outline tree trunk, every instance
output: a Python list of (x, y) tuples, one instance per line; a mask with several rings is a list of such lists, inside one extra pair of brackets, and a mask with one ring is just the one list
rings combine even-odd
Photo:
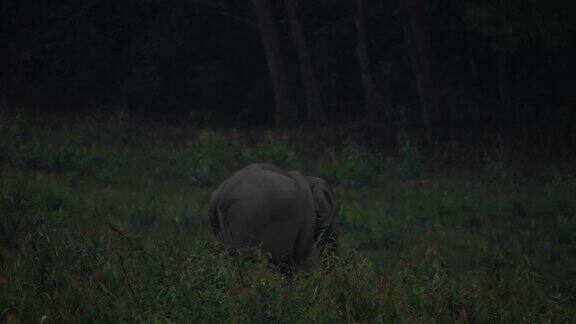
[(356, 0), (356, 18), (355, 20), (357, 32), (357, 52), (360, 68), (361, 78), (363, 83), (365, 106), (366, 119), (371, 122), (376, 121), (377, 114), (376, 109), (376, 99), (375, 95), (372, 75), (370, 71), (370, 65), (368, 53), (367, 37), (366, 33), (365, 12), (364, 0)]
[(307, 122), (313, 125), (316, 125), (323, 121), (323, 113), (322, 100), (320, 88), (315, 75), (315, 71), (313, 63), (307, 47), (305, 38), (300, 21), (298, 12), (294, 0), (284, 0), (284, 3), (287, 9), (290, 21), (292, 38), (295, 46), (298, 57), (301, 77), (307, 104)]
[(447, 117), (441, 115), (440, 108), (440, 99), (437, 80), (434, 71), (434, 67), (430, 36), (426, 26), (424, 0), (400, 0), (399, 6), (405, 38), (408, 45), (412, 64), (412, 69), (416, 80), (424, 121), (427, 125), (430, 134), (434, 137), (439, 136), (444, 127), (440, 122), (442, 118)]
[(278, 129), (287, 127), (296, 114), (291, 111), (293, 106), (290, 99), (288, 82), (285, 65), (280, 46), (278, 33), (273, 22), (272, 15), (271, 0), (252, 0), (254, 6), (256, 10), (263, 48), (264, 48), (269, 72), (274, 94), (276, 108), (275, 113), (275, 125)]

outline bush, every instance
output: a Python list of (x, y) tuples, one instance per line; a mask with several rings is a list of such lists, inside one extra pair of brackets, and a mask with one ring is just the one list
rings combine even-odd
[(333, 149), (328, 149), (325, 153), (319, 164), (319, 169), (318, 174), (330, 182), (334, 182), (345, 186), (354, 187), (362, 186), (371, 183), (376, 176), (380, 174), (383, 168), (382, 161), (377, 154), (359, 146), (354, 141), (345, 142), (342, 150), (338, 152)]
[(571, 173), (565, 172), (561, 172), (555, 169), (552, 169), (549, 176), (550, 178), (544, 188), (546, 194), (553, 203), (555, 208), (559, 211), (557, 217), (557, 225), (561, 235), (561, 238), (571, 242), (576, 241), (576, 179)]
[(253, 148), (245, 146), (234, 132), (228, 136), (211, 131), (203, 131), (193, 142), (187, 145), (184, 149), (180, 148), (177, 152), (171, 151), (167, 152), (161, 149), (153, 153), (158, 157), (169, 160), (170, 164), (160, 170), (170, 176), (183, 176), (191, 180), (194, 185), (201, 186), (209, 186), (217, 184), (233, 172), (251, 163), (271, 163), (283, 168), (290, 168), (299, 169), (302, 165), (296, 151), (285, 141), (275, 136), (271, 132), (267, 133), (263, 141), (259, 143)]
[(398, 170), (401, 177), (410, 179), (423, 177), (424, 173), (424, 157), (417, 141), (412, 138), (405, 132), (400, 132), (397, 137), (397, 142), (400, 158)]
[(72, 140), (66, 139), (55, 145), (47, 143), (35, 137), (23, 150), (18, 151), (14, 157), (14, 161), (22, 170), (32, 170), (43, 171), (51, 173), (81, 173), (88, 172), (92, 164), (96, 159), (96, 153), (93, 147), (84, 147)]
[(18, 151), (22, 149), (27, 139), (30, 135), (26, 131), (26, 121), (20, 113), (17, 113), (14, 118), (10, 118), (0, 112), (0, 151), (4, 153), (0, 157), (4, 161), (9, 162), (13, 160)]
[(257, 144), (255, 148), (252, 149), (248, 148), (243, 148), (243, 154), (246, 160), (252, 163), (270, 163), (282, 168), (295, 169), (301, 169), (302, 164), (298, 155), (293, 147), (287, 143), (287, 141), (277, 136), (275, 136), (273, 132), (267, 132), (263, 141)]
[(26, 176), (23, 174), (17, 173), (12, 175), (2, 174), (0, 181), (0, 215), (2, 220), (0, 224), (0, 245), (5, 244), (13, 247), (17, 246), (24, 240), (36, 234), (37, 229), (44, 224), (61, 221), (65, 210), (69, 207), (71, 194), (69, 187), (61, 181), (51, 176), (45, 175)]
[(5, 153), (2, 158), (7, 162), (21, 170), (38, 171), (43, 171), (49, 173), (59, 173), (78, 174), (88, 172), (91, 168), (97, 159), (97, 154), (94, 146), (88, 147), (82, 145), (82, 137), (78, 134), (54, 134), (49, 131), (42, 131), (34, 130), (19, 113), (11, 120), (2, 117), (0, 123), (0, 135), (4, 139), (0, 143), (0, 149)]
[(227, 138), (220, 134), (210, 131), (203, 131), (195, 140), (189, 148), (190, 150), (184, 158), (185, 163), (188, 163), (188, 175), (192, 183), (201, 186), (207, 186), (216, 184), (245, 163), (240, 143), (235, 134)]
[(485, 153), (482, 158), (483, 165), (484, 169), (488, 176), (490, 181), (495, 182), (503, 182), (515, 185), (519, 184), (521, 179), (521, 175), (519, 171), (512, 166), (502, 146), (491, 153)]
[(556, 205), (555, 207), (561, 210), (566, 210), (576, 205), (576, 177), (572, 173), (566, 172), (562, 172), (553, 168), (548, 175), (549, 179), (545, 185), (544, 188), (546, 194)]

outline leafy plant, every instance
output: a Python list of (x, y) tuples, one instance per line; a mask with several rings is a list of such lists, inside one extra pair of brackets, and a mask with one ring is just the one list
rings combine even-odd
[(203, 131), (188, 148), (184, 161), (188, 163), (188, 175), (192, 183), (202, 186), (213, 185), (220, 181), (226, 176), (244, 163), (244, 159), (238, 139), (233, 135), (229, 138), (217, 133), (210, 131)]
[(298, 155), (293, 147), (287, 143), (287, 141), (277, 136), (272, 132), (267, 132), (263, 141), (259, 142), (253, 149), (244, 147), (243, 152), (245, 159), (251, 162), (261, 162), (272, 163), (282, 168), (301, 169), (302, 164)]
[(399, 166), (398, 169), (401, 177), (408, 178), (421, 178), (424, 174), (424, 157), (417, 141), (409, 136), (406, 132), (400, 132), (397, 137), (397, 143), (400, 156)]
[(517, 185), (521, 179), (521, 175), (519, 171), (513, 167), (509, 161), (508, 157), (502, 147), (497, 149), (491, 154), (486, 152), (483, 156), (483, 164), (485, 171), (493, 182), (503, 182), (515, 185)]
[(547, 196), (555, 202), (557, 208), (564, 210), (568, 209), (574, 205), (576, 205), (576, 177), (571, 173), (567, 172), (563, 172), (553, 168), (548, 175), (549, 179), (545, 185), (544, 190)]
[(8, 162), (14, 159), (14, 156), (17, 155), (20, 150), (22, 150), (25, 143), (30, 135), (26, 130), (27, 126), (27, 122), (21, 113), (17, 111), (15, 117), (8, 117), (0, 111), (0, 149), (3, 153), (0, 158)]
[(380, 174), (383, 168), (383, 162), (376, 153), (362, 147), (351, 141), (345, 142), (341, 151), (337, 151), (333, 149), (328, 149), (320, 161), (318, 173), (329, 181), (351, 187), (357, 187), (369, 184)]
[(17, 113), (13, 120), (9, 120), (4, 118), (0, 122), (0, 134), (3, 138), (0, 147), (5, 153), (3, 157), (7, 162), (22, 170), (44, 171), (50, 173), (68, 173), (66, 174), (89, 172), (91, 168), (97, 160), (97, 153), (94, 146), (88, 147), (81, 144), (82, 139), (79, 134), (54, 134), (50, 131), (44, 131), (32, 130), (23, 116)]
[(49, 222), (55, 222), (60, 221), (63, 216), (64, 212), (69, 206), (71, 198), (70, 188), (61, 181), (51, 176), (45, 175), (38, 175), (33, 177), (18, 173), (10, 176), (3, 174), (0, 180), (0, 213), (1, 217), (0, 232), (0, 246), (2, 242), (12, 246), (16, 246), (24, 240), (35, 234), (40, 226)]

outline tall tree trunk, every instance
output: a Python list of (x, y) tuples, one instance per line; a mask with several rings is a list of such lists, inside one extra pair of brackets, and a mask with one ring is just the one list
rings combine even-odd
[(376, 98), (374, 88), (372, 75), (370, 71), (370, 63), (368, 53), (368, 48), (366, 31), (365, 12), (364, 0), (356, 0), (356, 18), (355, 20), (357, 32), (357, 53), (360, 66), (360, 71), (364, 89), (365, 111), (367, 120), (372, 121), (370, 122), (376, 121), (377, 114), (376, 109)]
[(284, 0), (284, 3), (287, 9), (290, 21), (292, 38), (295, 46), (298, 57), (301, 77), (307, 104), (307, 119), (308, 123), (315, 125), (323, 121), (323, 113), (322, 100), (320, 88), (315, 75), (315, 71), (313, 63), (307, 47), (303, 30), (300, 21), (299, 15), (295, 4), (295, 0)]
[(264, 48), (269, 72), (274, 94), (276, 108), (275, 115), (275, 126), (278, 128), (286, 128), (296, 114), (291, 111), (293, 106), (290, 99), (288, 82), (286, 69), (280, 46), (278, 33), (275, 27), (272, 17), (272, 5), (270, 0), (252, 0), (254, 6), (256, 10), (263, 48)]
[(425, 15), (424, 0), (400, 0), (399, 6), (405, 38), (408, 45), (412, 64), (412, 68), (416, 81), (424, 120), (428, 127), (430, 134), (434, 137), (439, 136), (444, 127), (440, 121), (447, 116), (441, 116), (440, 105), (440, 98), (437, 80), (434, 71), (434, 65), (430, 37), (426, 24)]

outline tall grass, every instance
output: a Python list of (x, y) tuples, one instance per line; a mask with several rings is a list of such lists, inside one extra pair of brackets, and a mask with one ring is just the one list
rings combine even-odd
[[(0, 146), (5, 154), (0, 157), (0, 321), (7, 322), (322, 322), (425, 322), (571, 322), (576, 315), (574, 298), (576, 257), (572, 248), (576, 242), (576, 183), (570, 171), (557, 169), (532, 177), (518, 175), (504, 152), (481, 154), (472, 178), (425, 174), (425, 156), (419, 143), (406, 134), (399, 135), (397, 158), (384, 160), (379, 152), (353, 142), (329, 144), (319, 159), (309, 159), (301, 149), (305, 144), (270, 132), (250, 146), (242, 133), (207, 131), (177, 143), (170, 134), (142, 128), (120, 115), (115, 123), (107, 122), (61, 129), (41, 129), (19, 116), (0, 120)], [(287, 168), (303, 168), (305, 173), (323, 176), (335, 184), (340, 210), (337, 221), (342, 243), (339, 253), (326, 259), (315, 259), (309, 270), (297, 270), (289, 277), (263, 256), (251, 261), (228, 256), (211, 238), (205, 210), (213, 188), (230, 173), (251, 162), (271, 162)], [(426, 181), (413, 181), (426, 175)]]

